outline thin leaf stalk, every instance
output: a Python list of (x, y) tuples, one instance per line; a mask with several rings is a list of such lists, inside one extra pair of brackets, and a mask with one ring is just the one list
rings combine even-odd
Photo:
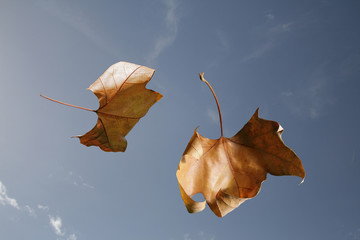
[(199, 73), (200, 80), (206, 83), (207, 85), (210, 89), (213, 94), (214, 97), (217, 105), (219, 117), (220, 123), (221, 133), (221, 137), (223, 137), (224, 136), (223, 131), (222, 117), (221, 112), (220, 106), (216, 95), (212, 87), (209, 83), (204, 77), (204, 73)]
[(90, 109), (74, 105), (62, 102), (48, 97), (41, 94), (40, 95), (40, 96), (51, 101), (64, 105), (69, 106), (71, 107), (80, 109), (93, 112), (97, 112), (94, 110)]

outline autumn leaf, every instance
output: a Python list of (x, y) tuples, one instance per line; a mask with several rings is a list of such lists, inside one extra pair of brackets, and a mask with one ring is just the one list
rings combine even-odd
[(148, 111), (152, 105), (162, 98), (161, 94), (145, 88), (147, 83), (151, 80), (155, 70), (147, 67), (125, 62), (119, 62), (109, 67), (88, 89), (92, 91), (98, 98), (100, 107), (96, 110), (89, 109), (68, 104), (46, 97), (42, 95), (41, 96), (50, 100), (66, 105), (94, 112), (98, 114), (98, 121), (94, 128), (82, 136), (77, 136), (82, 144), (89, 146), (97, 146), (105, 151), (112, 152), (125, 151), (127, 144), (125, 137), (134, 126)]
[[(221, 137), (215, 140), (206, 138), (200, 135), (196, 129), (185, 150), (180, 162), (176, 173), (182, 198), (189, 213), (193, 213), (202, 211), (207, 203), (211, 209), (218, 217), (222, 217), (236, 208), (245, 201), (256, 196), (260, 190), (261, 184), (266, 178), (267, 173), (278, 176), (283, 175), (293, 175), (298, 176), (304, 179), (305, 173), (301, 161), (294, 152), (283, 143), (281, 136), (283, 129), (277, 122), (258, 118), (258, 108), (253, 116), (243, 128), (231, 138), (227, 138), (223, 136), (223, 131), (221, 114), (219, 104), (216, 96), (211, 86), (204, 78), (202, 73), (200, 76), (201, 80), (207, 84), (211, 90), (215, 98), (219, 112), (221, 131)], [(193, 195), (200, 193), (206, 198), (204, 202), (198, 202), (192, 199)]]

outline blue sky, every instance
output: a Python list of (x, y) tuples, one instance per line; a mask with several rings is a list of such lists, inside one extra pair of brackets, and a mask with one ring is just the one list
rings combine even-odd
[[(1, 118), (0, 123), (0, 239), (18, 240), (29, 239), (89, 240), (106, 239), (153, 240), (292, 239), (360, 239), (360, 183), (358, 177), (360, 169), (360, 144), (359, 140), (360, 98), (360, 3), (354, 0), (280, 1), (178, 1), (174, 0), (134, 1), (60, 1), (48, 0), (20, 1), (1, 0), (0, 5), (0, 70), (1, 74), (0, 101)], [(280, 177), (268, 176), (259, 194), (223, 218), (216, 217), (208, 207), (201, 213), (188, 215), (181, 198), (175, 173), (182, 154), (196, 127), (203, 136), (214, 139), (220, 136), (216, 105), (208, 87), (198, 79), (198, 72), (205, 72), (205, 77), (212, 85), (219, 99), (223, 116), (225, 137), (233, 136), (247, 122), (258, 107), (262, 118), (278, 121), (284, 129), (283, 141), (300, 156), (306, 172), (305, 182), (299, 186), (301, 178), (286, 176)], [(119, 61), (126, 61), (155, 68), (156, 72), (148, 87), (165, 95), (127, 135), (128, 147), (125, 153), (106, 153), (95, 147), (86, 147), (70, 136), (85, 134), (96, 124), (96, 114), (55, 104), (40, 97), (39, 93), (66, 102), (94, 109), (98, 107), (97, 97), (85, 89), (100, 76), (110, 65)]]

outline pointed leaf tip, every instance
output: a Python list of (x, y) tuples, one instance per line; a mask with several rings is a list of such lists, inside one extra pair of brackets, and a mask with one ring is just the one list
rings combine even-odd
[(254, 117), (255, 115), (257, 119), (258, 118), (259, 112), (259, 107), (258, 107), (255, 112), (254, 115)]

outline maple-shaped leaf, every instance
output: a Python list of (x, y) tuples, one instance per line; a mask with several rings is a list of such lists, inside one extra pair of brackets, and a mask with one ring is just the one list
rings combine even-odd
[(112, 152), (125, 151), (127, 144), (125, 137), (134, 126), (148, 111), (152, 105), (163, 97), (160, 93), (145, 88), (147, 83), (151, 80), (155, 70), (144, 66), (126, 62), (119, 62), (109, 67), (88, 89), (92, 91), (98, 98), (99, 102), (99, 109), (93, 110), (64, 103), (41, 95), (41, 96), (53, 101), (66, 105), (90, 111), (96, 112), (98, 116), (98, 121), (94, 128), (82, 136), (77, 136), (82, 144), (89, 146), (97, 146), (105, 151)]
[[(266, 178), (267, 173), (278, 176), (281, 175), (293, 175), (298, 176), (304, 179), (305, 173), (301, 161), (294, 152), (283, 143), (281, 136), (283, 129), (277, 122), (258, 118), (258, 109), (248, 122), (237, 134), (230, 138), (223, 137), (221, 112), (217, 98), (211, 86), (204, 78), (202, 73), (200, 77), (210, 88), (215, 98), (219, 112), (221, 131), (221, 137), (218, 139), (209, 139), (202, 136), (198, 133), (196, 129), (183, 154), (176, 173), (182, 198), (189, 213), (201, 212), (207, 203), (213, 212), (219, 217), (223, 217), (248, 199), (256, 196), (260, 190), (261, 184)], [(199, 202), (192, 199), (192, 196), (199, 193), (203, 194), (205, 201)]]

